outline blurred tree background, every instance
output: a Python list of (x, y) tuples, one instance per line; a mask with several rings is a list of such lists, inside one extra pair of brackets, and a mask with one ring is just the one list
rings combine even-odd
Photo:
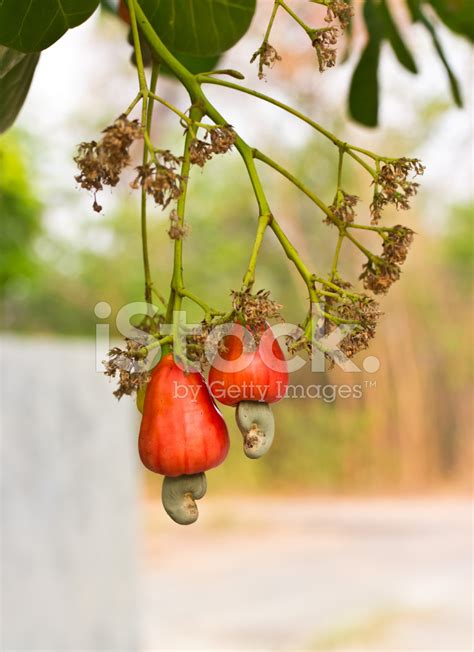
[[(274, 407), (279, 430), (271, 454), (256, 463), (241, 455), (240, 439), (231, 410), (227, 410), (234, 443), (227, 464), (208, 475), (211, 486), (225, 490), (353, 492), (414, 491), (466, 487), (470, 480), (472, 411), (469, 388), (472, 382), (472, 347), (470, 342), (473, 255), (472, 206), (446, 203), (448, 213), (438, 225), (424, 218), (436, 202), (431, 193), (421, 193), (409, 217), (390, 214), (391, 223), (405, 222), (418, 233), (402, 278), (381, 306), (385, 314), (370, 349), (355, 358), (360, 368), (366, 355), (377, 356), (382, 364), (378, 373), (345, 374), (336, 369), (313, 374), (307, 364), (292, 380), (305, 385), (361, 385), (362, 398), (333, 398), (286, 400)], [(106, 210), (99, 216), (92, 213), (91, 198), (79, 197), (73, 183), (55, 182), (50, 150), (58, 144), (45, 127), (39, 134), (26, 126), (31, 114), (0, 140), (0, 209), (3, 225), (1, 278), (3, 329), (17, 335), (94, 337), (97, 320), (93, 307), (101, 300), (112, 305), (112, 316), (126, 303), (142, 300), (143, 290), (138, 198), (124, 182), (112, 199), (105, 197)], [(228, 308), (230, 289), (238, 289), (256, 226), (254, 201), (237, 154), (216, 158), (203, 169), (193, 169), (189, 206), (190, 232), (186, 240), (186, 277), (195, 292), (221, 308)], [(334, 75), (332, 87), (308, 87), (307, 76), (319, 80), (314, 69), (308, 72), (307, 54), (297, 48), (289, 29), (285, 45), (278, 48), (284, 59), (272, 80), (306, 112), (317, 113), (322, 122), (343, 138), (354, 130), (336, 104), (340, 78)], [(305, 198), (270, 172), (263, 173), (274, 208), (304, 258), (324, 270), (335, 235)], [(291, 124), (275, 134), (275, 121), (259, 135), (259, 123), (245, 128), (261, 137), (270, 153), (299, 173), (327, 199), (333, 195), (336, 151), (308, 131), (297, 132), (284, 142)], [(367, 141), (375, 138), (385, 153), (417, 155), (452, 108), (439, 97), (406, 109), (416, 114), (405, 121), (417, 129), (393, 123), (374, 132), (356, 131)], [(305, 290), (268, 232), (258, 269), (256, 289), (267, 287), (283, 306), (286, 319), (298, 323), (306, 305)], [(173, 246), (167, 235), (168, 213), (154, 210), (150, 222), (150, 248), (154, 278), (161, 291), (167, 288)], [(66, 154), (71, 160), (78, 138), (89, 139), (114, 118), (121, 106), (100, 103), (100, 110), (74, 111), (68, 125)], [(123, 28), (105, 17), (98, 19), (110, 57), (93, 82), (98, 89), (115, 65), (121, 66), (119, 76), (133, 89), (133, 70), (125, 69), (128, 56), (125, 46), (120, 51), (114, 40)], [(156, 135), (175, 151), (179, 125), (160, 109)], [(234, 56), (248, 56), (265, 20), (261, 16)], [(366, 180), (354, 175), (346, 184), (368, 204), (370, 191)], [(347, 275), (355, 280), (362, 261), (347, 251), (344, 256)], [(55, 216), (69, 213), (76, 224), (71, 230), (55, 228)], [(171, 82), (165, 81), (167, 94), (177, 94)], [(244, 106), (242, 124), (253, 114)], [(149, 482), (150, 491), (160, 490), (157, 483)], [(200, 316), (190, 307), (189, 320)], [(121, 102), (126, 106), (128, 96), (122, 93)], [(39, 180), (46, 170), (47, 184)]]

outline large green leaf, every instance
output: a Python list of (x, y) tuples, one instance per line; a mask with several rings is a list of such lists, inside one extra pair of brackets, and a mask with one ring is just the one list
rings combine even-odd
[(6, 131), (14, 122), (22, 106), (27, 95), (40, 54), (36, 53), (25, 54), (10, 50), (8, 48), (0, 47), (0, 133)]
[(99, 4), (99, 0), (0, 0), (0, 44), (25, 52), (36, 52), (45, 49), (55, 42), (69, 29), (79, 25), (89, 18)]
[(442, 63), (447, 73), (452, 95), (455, 102), (459, 107), (464, 106), (459, 83), (450, 65), (435, 29), (433, 25), (424, 13), (422, 9), (420, 0), (407, 0), (407, 3), (414, 22), (421, 22), (430, 34), (435, 48)]
[(0, 45), (0, 79), (2, 78), (15, 66), (25, 57), (25, 53), (12, 49), (5, 47)]
[(452, 95), (455, 102), (459, 107), (464, 106), (459, 83), (444, 52), (442, 45), (434, 28), (430, 21), (429, 21), (423, 13), (420, 19), (431, 35), (433, 44), (444, 67), (447, 73)]
[(378, 122), (379, 98), (378, 72), (381, 46), (384, 36), (384, 25), (378, 7), (370, 0), (366, 0), (364, 8), (364, 18), (368, 29), (369, 39), (352, 76), (349, 95), (349, 107), (351, 115), (355, 120), (368, 127), (376, 127)]
[(463, 35), (474, 41), (474, 6), (472, 0), (428, 0), (435, 10), (441, 19), (451, 30)]
[(158, 35), (169, 49), (175, 52), (201, 57), (208, 57), (222, 53), (234, 45), (246, 32), (250, 25), (255, 10), (256, 0), (140, 0), (140, 4)]
[(406, 69), (415, 74), (418, 72), (415, 61), (410, 51), (404, 41), (400, 33), (397, 25), (393, 18), (386, 0), (382, 0), (380, 4), (380, 11), (384, 24), (384, 28), (385, 34), (398, 60)]
[[(219, 62), (220, 56), (216, 55), (205, 57), (198, 57), (186, 54), (174, 53), (174, 55), (191, 73), (196, 74), (213, 70)], [(168, 68), (166, 65), (162, 64), (160, 71), (174, 77), (174, 74)]]

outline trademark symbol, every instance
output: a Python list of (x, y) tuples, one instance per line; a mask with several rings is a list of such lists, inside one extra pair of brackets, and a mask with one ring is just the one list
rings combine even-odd
[(377, 382), (376, 380), (368, 381), (370, 380), (365, 380), (364, 383), (366, 388), (370, 388), (368, 389), (374, 388), (377, 386)]

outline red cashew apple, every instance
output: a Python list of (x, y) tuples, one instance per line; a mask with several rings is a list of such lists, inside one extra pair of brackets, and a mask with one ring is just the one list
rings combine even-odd
[(224, 349), (223, 353), (215, 358), (209, 372), (209, 381), (210, 389), (216, 399), (225, 404), (237, 407), (236, 414), (237, 424), (243, 436), (244, 453), (251, 459), (259, 458), (267, 452), (272, 445), (275, 428), (273, 415), (269, 404), (277, 401), (283, 398), (288, 385), (288, 372), (284, 354), (270, 328), (260, 335), (258, 346), (249, 348), (247, 341), (252, 332), (235, 323), (229, 334), (223, 339)]
[(202, 375), (196, 372), (186, 373), (174, 362), (172, 354), (166, 354), (154, 369), (147, 387), (139, 436), (139, 454), (144, 465), (151, 471), (172, 477), (201, 473), (222, 463), (228, 453), (229, 441), (227, 427), (223, 418), (212, 398)]
[(230, 332), (223, 339), (223, 351), (220, 355), (220, 360), (216, 358), (211, 366), (208, 379), (211, 392), (215, 398), (225, 405), (235, 406), (242, 401), (252, 401), (268, 403), (273, 403), (283, 399), (288, 383), (288, 370), (283, 352), (278, 342), (269, 327), (262, 335), (258, 344), (253, 350), (247, 350), (246, 342), (253, 337), (251, 331), (238, 324), (234, 324)]
[(118, 14), (119, 16), (123, 21), (129, 25), (131, 24), (130, 14), (127, 6), (124, 1), (125, 0), (120, 0), (118, 10)]

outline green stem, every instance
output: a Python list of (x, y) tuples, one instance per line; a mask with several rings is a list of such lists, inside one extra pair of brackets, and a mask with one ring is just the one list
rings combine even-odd
[(140, 91), (145, 105), (146, 105), (148, 90), (145, 73), (143, 59), (139, 37), (137, 21), (137, 14), (136, 10), (138, 6), (137, 0), (129, 0), (128, 5), (130, 16), (130, 20), (132, 32), (134, 48), (136, 60), (136, 64), (139, 82)]
[(346, 150), (345, 146), (340, 146), (339, 149), (338, 169), (337, 176), (337, 188), (336, 193), (337, 193), (341, 190), (342, 182), (342, 177), (343, 163), (344, 155)]
[(296, 186), (305, 194), (325, 213), (328, 218), (338, 226), (344, 227), (342, 222), (320, 198), (301, 181), (287, 170), (281, 166), (275, 161), (259, 150), (253, 148), (253, 156), (278, 172)]
[[(147, 193), (143, 186), (141, 192), (141, 227), (142, 249), (145, 283), (145, 301), (150, 304), (152, 301), (152, 286), (153, 286), (150, 269), (148, 245), (147, 222)], [(146, 108), (145, 125), (146, 134), (150, 134), (153, 112), (153, 100), (150, 96), (148, 102), (143, 101), (142, 109)], [(150, 89), (154, 92), (157, 82), (159, 71), (159, 64), (153, 63), (152, 72), (150, 83)], [(148, 163), (149, 147), (144, 140), (143, 157), (142, 161), (144, 166)]]
[[(343, 144), (339, 139), (316, 123), (294, 109), (256, 92), (248, 90), (235, 84), (203, 75), (194, 76), (174, 57), (164, 45), (153, 29), (140, 6), (137, 0), (129, 0), (135, 7), (139, 24), (152, 49), (162, 62), (168, 65), (187, 90), (193, 105), (192, 112), (200, 112), (200, 116), (206, 114), (217, 124), (227, 124), (227, 122), (213, 105), (209, 101), (200, 87), (201, 82), (212, 83), (244, 91), (271, 102), (309, 123), (339, 146)], [(272, 215), (255, 166), (253, 150), (237, 135), (235, 145), (247, 168), (260, 211), (260, 217)], [(307, 285), (311, 300), (317, 301), (317, 292), (314, 286), (312, 275), (301, 260), (298, 253), (281, 228), (276, 220), (272, 218), (269, 224), (283, 248), (287, 256), (294, 264)], [(176, 240), (175, 259), (172, 287), (182, 290), (184, 286), (182, 279), (182, 242)], [(179, 209), (184, 210), (185, 193), (186, 187), (178, 202)], [(180, 305), (180, 298), (178, 293), (174, 292), (174, 305)], [(186, 158), (186, 146), (185, 151), (186, 166), (189, 166), (189, 153)], [(189, 141), (190, 136), (189, 131), (185, 137)], [(190, 117), (194, 122), (194, 117), (191, 113)], [(183, 172), (183, 176), (187, 176), (187, 172)], [(259, 226), (258, 233), (263, 227)]]
[(330, 277), (331, 280), (335, 278), (337, 274), (337, 269), (342, 243), (346, 235), (345, 231), (341, 231), (339, 234), (334, 255), (331, 268)]
[[(220, 79), (210, 77), (204, 74), (200, 74), (195, 77), (200, 83), (213, 84), (225, 87), (245, 93), (274, 105), (291, 114), (309, 125), (327, 138), (338, 147), (346, 146), (346, 144), (329, 131), (313, 120), (299, 111), (288, 105), (262, 93), (235, 83)], [(347, 154), (355, 160), (375, 178), (376, 173), (370, 166), (353, 152), (352, 149), (359, 150), (357, 148), (347, 144)], [(372, 157), (374, 160), (378, 158), (376, 154), (365, 151), (367, 155)]]
[(151, 92), (150, 91), (150, 96), (156, 101), (160, 103), (177, 115), (188, 124), (191, 122), (189, 117), (182, 112), (176, 107), (163, 98)]
[(268, 43), (272, 27), (280, 4), (279, 0), (274, 0), (274, 3), (272, 11), (268, 25), (264, 36), (263, 43), (264, 44)]
[(184, 288), (182, 288), (179, 292), (180, 295), (187, 298), (192, 301), (197, 305), (201, 307), (205, 314), (211, 316), (219, 316), (224, 314), (223, 312), (215, 309), (210, 306), (199, 297), (193, 293)]
[(211, 130), (216, 128), (215, 125), (208, 124), (197, 121), (192, 121), (189, 116), (182, 112), (176, 107), (163, 98), (155, 94), (150, 92), (149, 96), (166, 107), (171, 111), (177, 115), (190, 127), (200, 127), (204, 129)]
[(357, 299), (358, 295), (354, 293), (349, 292), (332, 282), (324, 278), (313, 275), (313, 281), (321, 284), (325, 286), (334, 289), (338, 293), (349, 297), (350, 298)]
[(200, 99), (202, 93), (199, 85), (194, 75), (188, 71), (185, 67), (166, 47), (156, 33), (139, 4), (137, 0), (128, 0), (129, 8), (133, 5), (139, 25), (150, 46), (162, 63), (166, 64), (173, 72), (179, 81), (184, 85), (188, 92), (193, 103)]
[(272, 219), (272, 215), (260, 215), (259, 217), (257, 231), (249, 262), (248, 267), (243, 279), (243, 290), (250, 290), (254, 284), (255, 278), (255, 272), (258, 255), (263, 241), (265, 231)]
[(283, 0), (277, 0), (278, 4), (301, 26), (307, 34), (311, 37), (311, 35), (315, 30), (311, 28), (307, 25), (297, 15)]
[[(300, 180), (267, 156), (258, 150), (253, 150), (254, 157), (267, 164), (288, 179), (316, 204), (341, 231), (345, 231), (346, 227), (345, 223), (337, 217), (325, 203), (303, 183)], [(376, 259), (359, 241), (350, 234), (346, 232), (346, 237), (361, 251), (371, 260)]]
[(125, 116), (128, 116), (140, 100), (142, 98), (142, 94), (143, 93), (139, 92), (129, 106), (124, 113)]
[(217, 85), (245, 93), (274, 105), (293, 115), (304, 122), (305, 122), (334, 143), (338, 147), (344, 143), (330, 132), (316, 122), (292, 107), (269, 96), (236, 83), (218, 78), (209, 77), (201, 74), (195, 77), (201, 83)]
[(165, 344), (171, 343), (173, 339), (173, 335), (168, 335), (158, 339), (146, 346), (140, 348), (137, 352), (137, 356), (145, 358), (151, 350), (159, 346), (163, 346)]
[[(186, 200), (190, 168), (190, 154), (189, 147), (193, 138), (193, 134), (188, 130), (185, 137), (182, 164), (180, 173), (181, 179), (181, 191), (177, 203), (176, 210), (178, 219), (177, 226), (181, 231), (184, 226)], [(174, 300), (174, 310), (179, 312), (184, 289), (183, 270), (183, 238), (179, 238), (174, 241), (174, 256), (173, 273), (171, 286), (175, 293)], [(192, 106), (190, 113), (190, 119), (198, 121), (202, 116), (202, 112), (199, 108)]]

